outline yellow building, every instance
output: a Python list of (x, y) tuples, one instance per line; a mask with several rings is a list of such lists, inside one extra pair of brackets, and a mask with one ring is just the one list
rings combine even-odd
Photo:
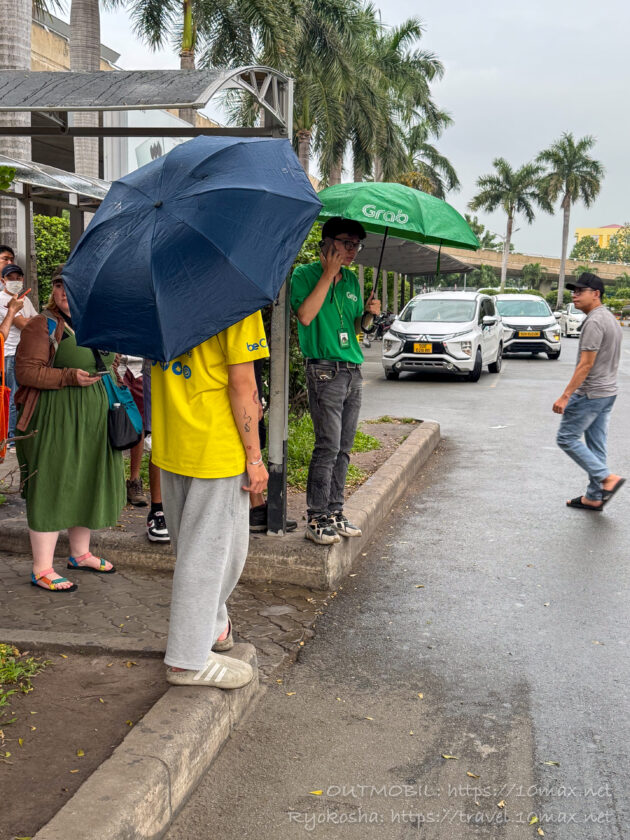
[(622, 225), (616, 224), (612, 224), (596, 228), (577, 228), (575, 231), (576, 243), (585, 237), (590, 237), (597, 241), (599, 248), (606, 248), (609, 246), (611, 237), (616, 235)]

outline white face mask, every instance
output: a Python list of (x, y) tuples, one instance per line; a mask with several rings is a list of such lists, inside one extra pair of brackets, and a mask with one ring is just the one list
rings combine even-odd
[(9, 280), (4, 282), (5, 287), (8, 293), (12, 295), (17, 294), (21, 292), (23, 287), (23, 280)]

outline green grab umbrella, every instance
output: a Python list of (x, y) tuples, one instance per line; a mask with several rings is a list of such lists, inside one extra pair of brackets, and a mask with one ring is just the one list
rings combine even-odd
[(322, 222), (332, 217), (339, 216), (360, 222), (366, 231), (384, 235), (383, 246), (376, 275), (375, 288), (380, 271), (383, 253), (388, 235), (424, 244), (432, 244), (477, 250), (480, 244), (463, 216), (448, 203), (431, 195), (398, 183), (376, 182), (356, 182), (333, 185), (317, 193), (323, 207), (317, 219)]

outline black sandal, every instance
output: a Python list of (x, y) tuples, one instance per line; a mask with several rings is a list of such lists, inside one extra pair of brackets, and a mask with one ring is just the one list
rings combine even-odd
[(569, 507), (581, 509), (598, 512), (601, 512), (603, 508), (604, 502), (601, 502), (599, 505), (595, 506), (584, 504), (581, 500), (582, 496), (576, 497), (567, 502), (566, 505)]
[(624, 478), (620, 478), (611, 491), (602, 490), (602, 504), (605, 505), (615, 494), (621, 487), (625, 483), (626, 479)]

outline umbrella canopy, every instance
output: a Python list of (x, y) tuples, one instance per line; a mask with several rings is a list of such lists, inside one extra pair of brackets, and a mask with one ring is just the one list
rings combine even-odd
[(427, 244), (443, 245), (477, 250), (480, 246), (478, 240), (460, 213), (444, 201), (421, 191), (395, 183), (373, 182), (336, 184), (321, 191), (318, 195), (324, 206), (318, 217), (321, 222), (333, 216), (339, 216), (359, 221), (368, 232), (394, 236), (407, 240)]
[(322, 205), (286, 139), (212, 137), (199, 137), (182, 144), (166, 155), (115, 182), (71, 255), (63, 273), (78, 344), (111, 350), (167, 362), (273, 301)]

